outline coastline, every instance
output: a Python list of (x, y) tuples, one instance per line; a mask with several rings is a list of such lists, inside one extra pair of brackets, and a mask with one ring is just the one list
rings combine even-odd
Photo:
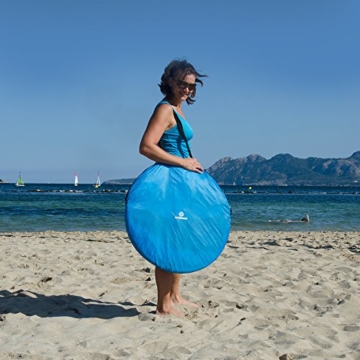
[(154, 267), (141, 257), (132, 246), (124, 231), (65, 232), (45, 231), (39, 232), (0, 233), (1, 286), (0, 291), (0, 353), (2, 360), (21, 356), (25, 359), (117, 359), (121, 358), (142, 359), (271, 359), (288, 358), (329, 359), (333, 358), (356, 359), (360, 351), (360, 232), (231, 231), (228, 243), (221, 256), (207, 268), (184, 276), (182, 282), (183, 296), (199, 304), (198, 308), (182, 307), (184, 318), (155, 316), (156, 287), (154, 277)]

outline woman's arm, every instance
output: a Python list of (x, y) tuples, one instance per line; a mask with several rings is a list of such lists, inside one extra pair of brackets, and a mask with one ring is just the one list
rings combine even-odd
[(195, 158), (182, 158), (168, 153), (158, 146), (161, 137), (165, 131), (175, 126), (176, 122), (173, 116), (173, 110), (171, 106), (166, 104), (162, 104), (157, 107), (150, 119), (141, 141), (139, 149), (140, 153), (145, 156), (154, 161), (171, 165), (183, 167), (188, 170), (200, 173), (204, 170), (201, 165)]

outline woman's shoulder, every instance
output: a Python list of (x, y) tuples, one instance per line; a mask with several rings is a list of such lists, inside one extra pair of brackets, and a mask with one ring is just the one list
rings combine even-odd
[(154, 110), (154, 114), (160, 115), (167, 116), (171, 115), (173, 111), (173, 107), (167, 102), (163, 102), (158, 103), (155, 108)]
[(172, 106), (168, 103), (159, 103), (155, 108), (150, 120), (152, 124), (153, 123), (164, 123), (167, 130), (174, 126), (175, 120), (173, 114), (173, 110)]

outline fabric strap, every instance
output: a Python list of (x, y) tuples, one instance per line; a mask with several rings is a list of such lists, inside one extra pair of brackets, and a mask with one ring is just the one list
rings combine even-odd
[(185, 135), (181, 121), (178, 116), (175, 110), (173, 109), (174, 116), (179, 130), (179, 132), (186, 144), (188, 152), (191, 158), (193, 158), (188, 142)]

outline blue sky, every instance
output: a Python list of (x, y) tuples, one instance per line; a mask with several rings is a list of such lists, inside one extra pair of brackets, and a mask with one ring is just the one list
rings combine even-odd
[(289, 153), (296, 157), (347, 157), (360, 149), (360, 2), (356, 0), (335, 1), (331, 0), (253, 0), (185, 0), (181, 1), (159, 0), (54, 0), (10, 1), (0, 0), (0, 178), (14, 183), (20, 170), (25, 182), (72, 183), (75, 170), (79, 175), (79, 183), (94, 183), (100, 170), (101, 180), (134, 177), (152, 163), (138, 153), (139, 141), (154, 107), (162, 97), (157, 85), (165, 67), (174, 58), (185, 57), (201, 72), (207, 74), (204, 87), (199, 89), (196, 103), (191, 106), (184, 105), (184, 111), (195, 132), (192, 144), (194, 156), (207, 168), (226, 155), (235, 158), (258, 154), (268, 159), (279, 153)]

